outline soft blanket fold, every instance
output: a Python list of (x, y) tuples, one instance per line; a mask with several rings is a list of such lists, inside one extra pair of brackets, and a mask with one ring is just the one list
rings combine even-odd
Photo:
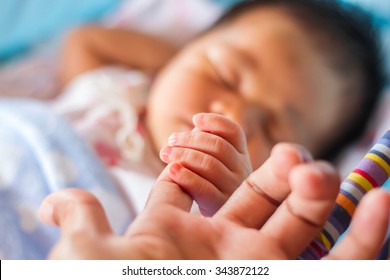
[(126, 201), (116, 188), (114, 183), (100, 161), (72, 129), (66, 121), (52, 112), (45, 104), (36, 101), (4, 99), (0, 101), (0, 259), (45, 259), (51, 247), (60, 235), (57, 229), (42, 224), (37, 217), (37, 211), (44, 197), (53, 192), (64, 188), (73, 187), (83, 188), (95, 194), (101, 201), (115, 231), (119, 233), (124, 231), (130, 222), (133, 216), (132, 210)]

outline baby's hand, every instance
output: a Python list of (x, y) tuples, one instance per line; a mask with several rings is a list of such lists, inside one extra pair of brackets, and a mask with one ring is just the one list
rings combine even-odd
[(222, 206), (244, 179), (246, 179), (252, 171), (249, 155), (248, 155), (245, 135), (240, 126), (222, 115), (201, 113), (194, 116), (193, 121), (195, 128), (190, 132), (173, 133), (168, 140), (168, 146), (162, 149), (160, 153), (160, 157), (165, 163), (170, 164), (169, 173), (170, 178), (193, 197), (197, 203), (202, 214), (206, 216), (211, 216)]

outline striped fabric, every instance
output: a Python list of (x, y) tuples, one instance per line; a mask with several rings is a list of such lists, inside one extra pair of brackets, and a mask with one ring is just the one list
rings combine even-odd
[(336, 204), (329, 218), (322, 231), (301, 256), (301, 259), (319, 259), (326, 255), (336, 242), (340, 235), (344, 233), (350, 223), (355, 210), (360, 200), (366, 193), (374, 188), (380, 187), (387, 181), (390, 176), (390, 128), (378, 141), (358, 165), (342, 183), (339, 194), (336, 200)]

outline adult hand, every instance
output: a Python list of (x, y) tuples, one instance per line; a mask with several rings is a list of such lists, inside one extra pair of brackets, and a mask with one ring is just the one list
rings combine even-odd
[[(101, 204), (91, 194), (77, 189), (63, 191), (50, 195), (43, 203), (40, 210), (40, 216), (44, 222), (61, 227), (62, 237), (51, 253), (50, 258), (69, 259), (296, 259), (323, 226), (335, 201), (338, 192), (339, 180), (333, 168), (322, 162), (304, 162), (299, 148), (289, 145), (279, 145), (273, 151), (271, 157), (242, 184), (227, 202), (213, 217), (209, 218), (189, 214), (192, 202), (192, 198), (166, 176), (172, 166), (167, 166), (152, 190), (146, 207), (123, 236), (113, 235)], [(390, 194), (379, 191), (372, 191), (362, 200), (354, 217), (350, 230), (328, 258), (338, 259), (371, 258), (379, 251), (386, 232), (390, 206)]]

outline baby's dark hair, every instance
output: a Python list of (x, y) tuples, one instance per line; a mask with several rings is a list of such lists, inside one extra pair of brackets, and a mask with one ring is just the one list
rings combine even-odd
[[(289, 15), (315, 38), (320, 39), (326, 39), (326, 43), (321, 46), (326, 48), (328, 62), (332, 63), (331, 67), (346, 81), (353, 84), (345, 94), (349, 98), (354, 98), (358, 92), (361, 101), (355, 114), (339, 135), (335, 135), (321, 153), (318, 158), (333, 160), (347, 145), (361, 137), (364, 132), (375, 109), (385, 82), (385, 77), (379, 32), (374, 26), (372, 16), (357, 6), (341, 4), (334, 0), (244, 0), (233, 6), (218, 20), (214, 26), (219, 26), (234, 20), (238, 16), (254, 8), (265, 7), (279, 7)], [(351, 75), (356, 78), (351, 80)]]

